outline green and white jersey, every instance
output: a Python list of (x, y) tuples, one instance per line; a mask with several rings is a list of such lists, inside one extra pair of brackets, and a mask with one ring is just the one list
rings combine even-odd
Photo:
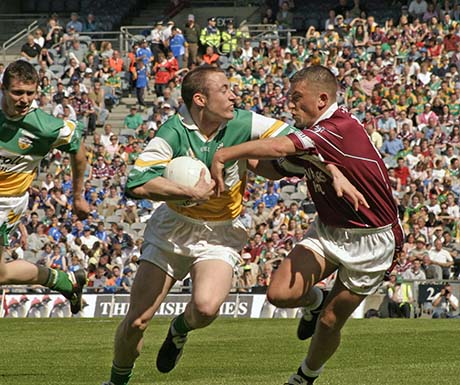
[[(228, 147), (257, 139), (285, 135), (292, 132), (295, 128), (275, 119), (265, 117), (247, 110), (235, 110), (233, 119), (221, 125), (212, 137), (207, 138), (202, 135), (192, 119), (187, 109), (184, 105), (179, 112), (162, 125), (157, 134), (149, 143), (142, 154), (138, 158), (128, 177), (127, 188), (131, 189), (144, 184), (155, 177), (162, 176), (166, 165), (174, 158), (182, 156), (189, 156), (201, 160), (210, 168), (215, 151), (223, 147)], [(181, 214), (196, 219), (207, 221), (218, 221), (234, 219), (239, 215), (245, 186), (246, 168), (246, 160), (228, 162), (225, 166), (225, 179), (226, 191), (222, 193), (220, 197), (213, 197), (205, 203), (191, 207), (183, 207), (167, 201), (168, 207)]]
[(41, 160), (54, 148), (70, 153), (76, 153), (80, 147), (80, 143), (82, 132), (82, 125), (74, 121), (58, 119), (36, 108), (31, 108), (28, 114), (21, 118), (13, 120), (9, 118), (0, 109), (0, 197), (16, 197), (24, 195), (32, 183)]

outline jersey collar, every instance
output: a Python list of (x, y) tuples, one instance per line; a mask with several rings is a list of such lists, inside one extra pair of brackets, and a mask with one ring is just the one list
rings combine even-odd
[(338, 104), (336, 103), (334, 103), (323, 113), (311, 127), (313, 127), (317, 125), (320, 122), (331, 117), (336, 111), (338, 108)]
[[(189, 111), (185, 104), (183, 105), (179, 108), (178, 113), (178, 117), (184, 126), (188, 128), (190, 130), (198, 131), (201, 135), (199, 127), (197, 126), (193, 120)], [(211, 138), (207, 138), (209, 140), (215, 136), (219, 131), (226, 127), (226, 126), (228, 122), (223, 122), (218, 128)]]

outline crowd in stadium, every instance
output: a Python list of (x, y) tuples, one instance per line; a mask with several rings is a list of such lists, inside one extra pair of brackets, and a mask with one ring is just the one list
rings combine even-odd
[[(130, 52), (123, 53), (112, 47), (110, 42), (95, 43), (87, 36), (78, 36), (81, 31), (93, 31), (94, 16), (71, 15), (70, 20), (52, 15), (45, 27), (30, 35), (20, 54), (36, 65), (41, 80), (38, 107), (56, 116), (81, 120), (85, 126), (88, 166), (84, 195), (91, 206), (91, 216), (83, 222), (71, 213), (71, 179), (69, 158), (56, 151), (42, 165), (38, 180), (30, 191), (29, 217), (24, 218), (22, 230), (13, 235), (7, 251), (10, 259), (24, 258), (65, 270), (88, 269), (90, 289), (96, 292), (129, 292), (141, 250), (144, 224), (156, 206), (156, 202), (131, 200), (124, 195), (124, 182), (138, 155), (159, 128), (183, 103), (180, 94), (180, 80), (189, 68), (204, 64), (221, 66), (226, 72), (237, 98), (236, 106), (293, 124), (288, 105), (289, 77), (303, 66), (324, 64), (336, 74), (340, 87), (339, 100), (363, 125), (388, 167), (401, 219), (407, 238), (395, 272), (405, 279), (458, 279), (460, 272), (460, 230), (459, 226), (460, 158), (460, 15), (457, 3), (414, 0), (401, 8), (400, 17), (377, 24), (373, 15), (354, 1), (354, 7), (347, 7), (348, 1), (339, 1), (319, 30), (311, 26), (304, 36), (252, 40), (247, 30), (230, 22), (220, 31), (216, 26), (216, 18), (209, 18), (207, 26), (197, 27), (194, 15), (190, 13), (186, 26), (157, 22), (143, 40), (134, 42)], [(250, 232), (249, 245), (241, 252), (242, 263), (235, 283), (243, 290), (268, 286), (273, 270), (301, 238), (315, 215), (315, 208), (308, 196), (305, 181), (299, 176), (273, 182), (250, 174), (245, 204), (240, 215)], [(294, 1), (284, 1), (278, 9), (267, 8), (261, 18), (263, 24), (278, 24), (280, 30), (292, 28)], [(127, 94), (136, 95), (138, 107), (132, 106), (120, 133), (106, 122), (113, 107)], [(21, 239), (23, 231), (28, 232), (27, 247)], [(153, 106), (145, 101), (147, 95), (154, 99)]]

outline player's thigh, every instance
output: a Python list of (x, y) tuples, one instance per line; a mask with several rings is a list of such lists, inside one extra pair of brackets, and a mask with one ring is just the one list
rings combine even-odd
[(320, 325), (324, 326), (328, 329), (333, 330), (340, 330), (351, 315), (366, 297), (365, 295), (358, 294), (345, 287), (343, 283), (338, 279), (337, 279), (331, 291), (326, 299), (326, 301), (320, 317)]
[(141, 261), (134, 280), (131, 292), (130, 301), (130, 306), (127, 317), (131, 322), (139, 321), (140, 322), (148, 322), (153, 316), (166, 296), (176, 280), (153, 263), (146, 261)]
[(191, 271), (192, 283), (192, 303), (198, 311), (204, 314), (211, 315), (217, 312), (230, 291), (232, 284), (233, 270), (233, 266), (229, 263), (222, 260), (213, 259), (199, 261), (193, 265)]
[(299, 299), (309, 291), (311, 287), (334, 272), (338, 266), (329, 261), (321, 255), (302, 245), (296, 245), (292, 251), (280, 265), (276, 272), (273, 275), (269, 290), (269, 296), (281, 299)]

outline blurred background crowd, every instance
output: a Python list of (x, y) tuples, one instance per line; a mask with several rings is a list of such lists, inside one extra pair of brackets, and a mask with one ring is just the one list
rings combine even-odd
[[(362, 124), (387, 165), (407, 240), (390, 285), (396, 284), (397, 278), (424, 280), (458, 279), (460, 272), (460, 209), (459, 205), (460, 183), (460, 9), (456, 1), (386, 1), (396, 16), (381, 20), (366, 1), (339, 0), (328, 12), (328, 17), (300, 31), (295, 28), (294, 18), (302, 4), (291, 1), (267, 1), (261, 8), (260, 26), (276, 25), (276, 29), (263, 38), (254, 38), (246, 24), (235, 25), (230, 19), (221, 27), (213, 16), (202, 26), (196, 25), (195, 14), (188, 14), (186, 25), (176, 25), (173, 20), (159, 20), (132, 41), (129, 52), (114, 49), (109, 41), (96, 42), (82, 32), (97, 31), (97, 14), (50, 15), (47, 24), (30, 35), (21, 50), (21, 56), (35, 64), (40, 77), (38, 107), (58, 117), (77, 119), (84, 124), (88, 164), (84, 195), (91, 206), (91, 214), (87, 221), (79, 221), (71, 212), (71, 180), (69, 159), (56, 150), (42, 163), (37, 180), (30, 191), (29, 214), (22, 221), (29, 235), (25, 248), (18, 233), (13, 235), (7, 253), (10, 259), (20, 258), (65, 270), (88, 269), (90, 292), (129, 292), (141, 250), (145, 224), (158, 202), (128, 200), (124, 194), (124, 184), (137, 157), (162, 124), (183, 105), (180, 93), (181, 79), (189, 69), (205, 64), (220, 66), (227, 74), (236, 97), (235, 107), (293, 123), (288, 106), (289, 77), (302, 67), (321, 64), (331, 68), (339, 83), (339, 104), (347, 108)], [(279, 263), (300, 240), (315, 216), (315, 206), (309, 198), (304, 179), (295, 177), (272, 182), (249, 173), (244, 205), (240, 216), (250, 232), (248, 244), (241, 252), (241, 265), (235, 283), (239, 290), (256, 292), (266, 287)], [(123, 115), (117, 128), (110, 119), (116, 114)]]

